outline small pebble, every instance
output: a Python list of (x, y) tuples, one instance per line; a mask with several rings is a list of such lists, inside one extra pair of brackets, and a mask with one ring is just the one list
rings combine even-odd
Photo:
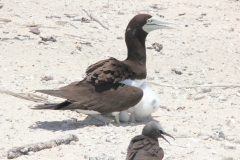
[(132, 132), (135, 132), (136, 131), (136, 127), (133, 127), (132, 130)]
[(12, 122), (12, 120), (8, 118), (9, 119), (5, 119), (6, 121), (11, 122)]
[(223, 157), (222, 160), (236, 160), (232, 157)]
[(172, 129), (174, 130), (172, 131), (177, 132), (177, 129), (175, 128)]
[(22, 148), (20, 151), (23, 153), (27, 153), (28, 152), (28, 148), (26, 147)]
[(76, 145), (76, 142), (75, 141), (71, 141), (70, 144), (71, 145)]
[(180, 70), (176, 68), (173, 68), (170, 70), (179, 75), (183, 74), (182, 73), (182, 71), (180, 71)]
[(29, 30), (30, 28), (30, 32), (31, 32), (38, 35), (40, 34), (40, 31), (38, 27), (30, 27)]
[(236, 145), (235, 145), (231, 143), (226, 143), (224, 146), (225, 149), (236, 149)]
[(202, 88), (201, 88), (203, 93), (206, 93), (211, 92), (211, 88), (209, 87), (204, 87)]
[(16, 36), (18, 37), (14, 37), (14, 39), (22, 41), (26, 39), (27, 38), (20, 36)]
[(53, 80), (54, 79), (53, 74), (54, 73), (49, 72), (47, 73), (45, 73), (45, 74), (41, 76), (41, 80), (50, 81), (48, 80)]
[(109, 155), (108, 160), (115, 160), (115, 156), (110, 156)]
[(216, 155), (217, 152), (214, 150), (212, 150), (212, 154), (215, 155)]
[(17, 154), (18, 153), (15, 153), (11, 151), (12, 152), (9, 152), (7, 156), (9, 158), (7, 159), (12, 159), (18, 157)]
[(240, 144), (240, 138), (237, 138), (235, 141), (235, 143)]
[(161, 71), (159, 69), (155, 69), (155, 73), (159, 73)]
[(207, 68), (210, 70), (214, 70), (214, 68), (212, 67)]
[(205, 134), (203, 132), (199, 132), (198, 135), (198, 137), (203, 136)]
[(220, 96), (219, 99), (221, 101), (227, 101), (227, 98), (224, 96)]
[(230, 127), (234, 127), (235, 125), (235, 120), (233, 119), (229, 119), (226, 124), (226, 125)]
[(154, 77), (149, 77), (146, 79), (150, 80), (154, 80), (156, 78)]
[(225, 139), (221, 138), (216, 138), (217, 141), (223, 141)]
[(228, 136), (227, 135), (226, 140), (231, 141), (235, 140), (236, 139), (232, 136)]
[(205, 98), (205, 95), (201, 94), (198, 94), (194, 96), (194, 100), (199, 100)]
[(201, 87), (197, 87), (196, 89), (197, 93), (202, 93), (202, 91)]
[(111, 142), (111, 140), (112, 139), (108, 138), (107, 137), (106, 142)]
[(207, 140), (211, 137), (207, 135), (205, 135), (200, 137), (202, 138), (201, 139), (203, 140)]
[(28, 155), (33, 155), (34, 153), (35, 152), (32, 151), (28, 152)]
[(222, 131), (220, 131), (219, 134), (219, 138), (221, 138), (225, 139), (226, 137), (225, 133)]

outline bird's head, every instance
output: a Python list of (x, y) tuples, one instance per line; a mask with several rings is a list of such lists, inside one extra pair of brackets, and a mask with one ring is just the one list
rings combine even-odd
[(172, 29), (172, 27), (166, 25), (169, 24), (174, 24), (166, 21), (161, 18), (156, 16), (152, 16), (148, 14), (139, 14), (135, 16), (130, 20), (130, 21), (128, 25), (126, 30), (127, 32), (131, 31), (134, 34), (139, 34), (136, 32), (140, 32), (143, 31), (147, 34), (151, 32), (152, 31), (159, 29)]
[(159, 138), (162, 138), (170, 144), (168, 140), (164, 137), (164, 135), (167, 136), (174, 138), (173, 139), (175, 138), (163, 130), (162, 126), (158, 123), (154, 121), (150, 121), (152, 122), (148, 122), (145, 126), (142, 131), (142, 135), (147, 136), (156, 140)]

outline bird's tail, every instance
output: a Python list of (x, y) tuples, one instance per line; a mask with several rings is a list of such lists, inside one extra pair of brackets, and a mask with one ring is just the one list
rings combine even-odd
[(54, 107), (59, 104), (57, 103), (52, 103), (50, 104), (43, 104), (32, 107), (31, 109), (37, 110), (48, 109), (52, 110), (56, 108)]
[(72, 104), (72, 103), (68, 101), (65, 101), (61, 103), (54, 103), (39, 105), (35, 106), (30, 109), (38, 110), (47, 109), (53, 110), (57, 110), (64, 109), (64, 107), (66, 107)]
[(36, 92), (39, 92), (53, 96), (62, 98), (66, 98), (60, 90), (36, 90)]

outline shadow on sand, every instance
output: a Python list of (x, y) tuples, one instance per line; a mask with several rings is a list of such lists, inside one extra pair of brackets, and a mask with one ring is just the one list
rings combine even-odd
[[(60, 121), (39, 121), (29, 127), (31, 129), (40, 129), (52, 131), (60, 131), (75, 130), (81, 128), (83, 128), (89, 126), (114, 126), (119, 127), (119, 126), (123, 127), (132, 126), (134, 125), (135, 126), (146, 124), (148, 121), (133, 123), (135, 124), (126, 123), (116, 124), (113, 119), (101, 116), (100, 118), (95, 116), (88, 116), (83, 120), (79, 121), (76, 119), (72, 119)], [(151, 119), (151, 121), (155, 121), (157, 120)]]

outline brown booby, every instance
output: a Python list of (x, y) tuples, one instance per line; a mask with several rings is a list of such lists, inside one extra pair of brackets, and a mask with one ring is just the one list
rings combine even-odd
[[(158, 29), (167, 29), (172, 28), (167, 26), (168, 22), (164, 21), (158, 17), (156, 17), (146, 14), (138, 14), (131, 19), (126, 29), (125, 36), (125, 40), (127, 47), (127, 57), (125, 60), (121, 61), (111, 57), (111, 58), (103, 60), (89, 66), (86, 70), (86, 76), (82, 81), (74, 82), (68, 85), (55, 90), (36, 90), (39, 92), (58, 97), (66, 99), (67, 100), (59, 104), (43, 105), (35, 106), (34, 109), (43, 109), (66, 110), (80, 110), (86, 114), (102, 114), (113, 113), (118, 124), (119, 122), (118, 113), (133, 107), (142, 101), (145, 91), (140, 86), (144, 84), (147, 73), (146, 66), (146, 53), (145, 40), (149, 32)], [(159, 107), (158, 100), (151, 98), (148, 102), (156, 107)]]
[(142, 131), (142, 134), (134, 137), (130, 142), (129, 147), (128, 145), (126, 160), (162, 160), (164, 156), (164, 152), (162, 148), (160, 147), (159, 146), (158, 138), (162, 138), (168, 142), (170, 144), (166, 138), (165, 139), (164, 135), (174, 138), (173, 139), (175, 138), (169, 134), (165, 132), (160, 124), (154, 121), (150, 121), (152, 122), (148, 122), (144, 127)]

